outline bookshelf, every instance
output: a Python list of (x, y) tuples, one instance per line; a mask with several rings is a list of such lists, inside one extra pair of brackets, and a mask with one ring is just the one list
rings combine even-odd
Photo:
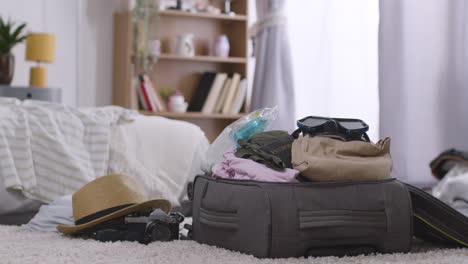
[(219, 15), (214, 14), (198, 13), (193, 13), (181, 11), (169, 10), (162, 10), (164, 11), (160, 11), (159, 15), (162, 16), (172, 16), (187, 17), (191, 17), (205, 19), (217, 19), (222, 20), (241, 21), (247, 21), (247, 15), (239, 15), (229, 16), (221, 14)]
[(191, 57), (182, 56), (171, 54), (162, 54), (156, 59), (161, 60), (175, 60), (188, 61), (207, 62), (228, 63), (232, 63), (243, 64), (247, 63), (247, 59), (242, 57), (230, 57), (226, 58), (213, 56), (201, 55), (199, 55)]
[[(230, 74), (237, 73), (241, 74), (243, 78), (249, 79), (248, 72), (248, 0), (237, 0), (232, 2), (232, 10), (237, 15), (231, 16), (223, 14), (195, 13), (173, 10), (162, 10), (157, 13), (157, 19), (152, 19), (151, 30), (161, 42), (161, 54), (156, 57), (148, 56), (147, 60), (155, 62), (150, 72), (147, 72), (156, 90), (167, 89), (174, 90), (178, 89), (184, 94), (186, 101), (190, 102), (197, 88), (202, 73), (206, 71), (223, 72)], [(131, 12), (121, 12), (114, 15), (114, 58), (113, 81), (113, 103), (125, 107), (138, 110), (138, 98), (136, 86), (133, 81), (137, 71), (134, 64), (135, 58), (132, 47), (133, 39), (133, 29)], [(213, 141), (224, 128), (250, 110), (248, 105), (244, 104), (242, 113), (225, 115), (220, 113), (206, 114), (198, 112), (176, 113), (139, 111), (146, 115), (163, 116), (169, 118), (187, 121), (196, 124), (202, 128), (210, 141)], [(191, 57), (186, 57), (175, 54), (175, 44), (177, 36), (186, 33), (194, 34), (195, 56)], [(209, 51), (214, 38), (222, 34), (228, 35), (230, 45), (230, 57), (226, 58), (211, 56)], [(222, 9), (223, 1), (214, 0), (209, 3)]]
[(171, 118), (181, 119), (185, 118), (202, 119), (214, 119), (229, 120), (233, 121), (238, 119), (242, 117), (244, 115), (242, 114), (222, 114), (218, 113), (210, 114), (206, 114), (198, 112), (174, 113), (176, 112), (158, 112), (140, 111), (141, 114), (148, 115), (161, 116)]

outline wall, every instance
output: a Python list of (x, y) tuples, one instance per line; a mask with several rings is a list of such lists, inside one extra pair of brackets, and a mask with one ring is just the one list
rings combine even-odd
[[(63, 88), (63, 103), (71, 105), (83, 106), (106, 105), (111, 104), (112, 94), (112, 58), (113, 36), (113, 12), (126, 7), (128, 1), (110, 0), (30, 0), (0, 0), (0, 16), (22, 22), (27, 22), (28, 31), (54, 33), (57, 38), (56, 61), (47, 66), (49, 74), (49, 86)], [(13, 81), (13, 85), (28, 85), (29, 79), (29, 68), (33, 63), (25, 61), (25, 44), (20, 44), (13, 49), (16, 59), (15, 75)]]

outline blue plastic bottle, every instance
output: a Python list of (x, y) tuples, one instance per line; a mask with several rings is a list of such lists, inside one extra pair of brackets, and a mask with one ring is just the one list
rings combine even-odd
[(235, 143), (237, 147), (238, 145), (237, 143), (239, 139), (243, 139), (247, 140), (251, 138), (254, 135), (258, 133), (262, 132), (266, 129), (267, 121), (261, 118), (256, 118), (252, 120), (251, 120), (241, 127), (234, 133), (233, 138)]

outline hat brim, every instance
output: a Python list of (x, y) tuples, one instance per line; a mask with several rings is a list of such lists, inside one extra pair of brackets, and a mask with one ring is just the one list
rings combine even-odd
[(58, 225), (57, 230), (64, 234), (68, 235), (72, 235), (78, 233), (95, 226), (106, 221), (116, 218), (121, 217), (134, 212), (145, 211), (148, 209), (160, 209), (167, 213), (171, 212), (171, 205), (169, 201), (162, 199), (156, 199), (158, 200), (153, 200), (130, 206), (120, 210), (114, 212), (84, 224), (72, 226), (64, 225)]

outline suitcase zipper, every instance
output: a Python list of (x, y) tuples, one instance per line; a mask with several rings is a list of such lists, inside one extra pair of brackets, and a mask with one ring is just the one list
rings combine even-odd
[(327, 186), (332, 185), (343, 186), (361, 184), (381, 184), (396, 181), (395, 178), (380, 180), (370, 180), (348, 181), (339, 181), (317, 182), (267, 182), (263, 181), (245, 180), (239, 180), (220, 178), (214, 178), (203, 175), (196, 177), (201, 177), (209, 180), (210, 181), (222, 182), (227, 183), (235, 183), (247, 185), (255, 185), (259, 184), (270, 185), (278, 185), (278, 184), (290, 186)]

